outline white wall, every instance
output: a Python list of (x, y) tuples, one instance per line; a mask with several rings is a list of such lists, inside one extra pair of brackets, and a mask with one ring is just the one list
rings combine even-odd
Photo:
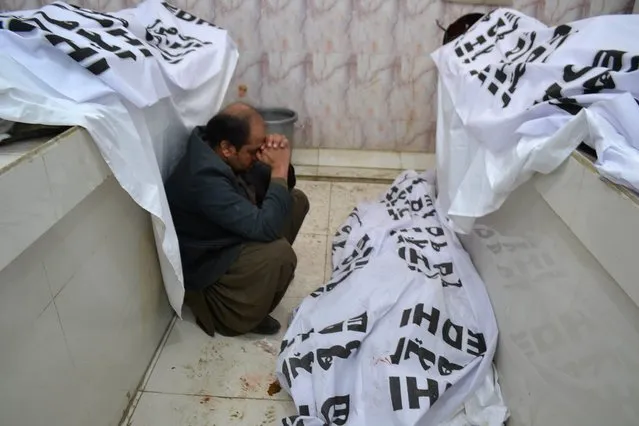
[[(28, 193), (20, 197), (11, 192), (37, 187), (58, 189), (48, 197), (34, 195), (31, 206), (14, 206), (17, 211), (31, 211), (32, 215), (1, 223), (0, 233), (5, 254), (20, 249), (25, 235), (11, 231), (50, 216), (39, 209), (49, 209), (60, 218), (31, 229), (45, 233), (30, 232), (38, 238), (0, 270), (0, 425), (55, 426), (117, 425), (172, 317), (163, 287), (149, 215), (137, 206), (109, 174), (93, 181), (85, 169), (97, 171), (99, 154), (85, 156), (83, 161), (78, 161), (77, 154), (91, 152), (90, 141), (84, 131), (81, 138), (66, 138), (46, 148), (23, 164), (30, 170), (58, 155), (61, 168), (45, 168), (46, 174), (17, 173), (25, 182), (14, 181), (15, 185), (2, 184), (7, 175), (0, 175), (0, 196), (29, 203)], [(8, 238), (18, 234), (17, 244), (10, 244)]]
[(513, 415), (508, 426), (566, 426), (636, 425), (639, 413), (639, 309), (635, 299), (638, 282), (636, 256), (639, 246), (639, 209), (634, 200), (599, 180), (592, 169), (571, 158), (565, 165), (549, 176), (538, 176), (514, 192), (499, 211), (479, 221), (474, 234), (462, 239), (487, 287), (498, 322), (500, 337), (496, 360), (503, 392)]

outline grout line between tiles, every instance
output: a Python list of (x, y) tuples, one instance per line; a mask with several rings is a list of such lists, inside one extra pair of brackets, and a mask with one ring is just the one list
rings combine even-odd
[(144, 389), (147, 385), (166, 343), (170, 334), (173, 329), (178, 317), (174, 314), (162, 337), (139, 385), (134, 398), (130, 402), (120, 423), (121, 426), (131, 426), (134, 412), (141, 398)]
[(233, 400), (243, 400), (266, 401), (272, 402), (277, 401), (285, 402), (292, 401), (292, 398), (287, 394), (283, 391), (285, 395), (287, 395), (288, 399), (259, 398), (253, 397), (238, 397), (220, 396), (216, 396), (211, 394), (199, 393), (175, 393), (171, 392), (149, 391), (143, 391), (143, 393), (164, 395), (179, 396), (202, 397), (209, 397), (218, 399)]
[[(332, 181), (330, 184), (329, 192), (328, 209), (326, 229), (327, 229), (327, 246), (332, 243), (333, 230), (330, 229), (331, 224), (332, 204), (333, 193), (334, 185)], [(327, 259), (327, 254), (326, 252), (327, 248), (325, 248), (324, 256), (325, 258), (323, 281), (325, 285), (327, 281), (327, 267), (326, 263), (330, 260)]]
[(136, 409), (142, 396), (143, 391), (137, 391), (135, 396), (130, 405), (126, 411), (120, 424), (122, 426), (132, 426), (133, 416)]
[(145, 389), (163, 350), (167, 340), (173, 329), (177, 320), (177, 315), (173, 315), (172, 319), (163, 336), (146, 371), (144, 376), (139, 387), (139, 390), (143, 390)]

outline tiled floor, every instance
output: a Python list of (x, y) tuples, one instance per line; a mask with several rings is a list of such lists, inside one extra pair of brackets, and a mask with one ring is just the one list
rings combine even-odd
[[(253, 335), (231, 338), (219, 336), (211, 338), (202, 332), (194, 323), (192, 316), (185, 316), (184, 320), (176, 322), (165, 343), (124, 424), (128, 426), (180, 426), (229, 425), (264, 426), (280, 424), (280, 419), (295, 412), (295, 408), (290, 399), (283, 391), (270, 396), (268, 390), (275, 379), (274, 372), (276, 357), (284, 329), (278, 336), (266, 338)], [(285, 326), (292, 310), (308, 294), (324, 283), (330, 273), (330, 245), (333, 232), (359, 202), (376, 199), (388, 186), (384, 184), (340, 183), (301, 181), (298, 185), (311, 199), (311, 211), (295, 244), (299, 261), (295, 279), (285, 297), (273, 315)]]

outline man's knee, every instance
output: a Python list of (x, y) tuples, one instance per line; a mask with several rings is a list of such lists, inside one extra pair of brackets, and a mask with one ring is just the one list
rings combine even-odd
[(295, 203), (300, 206), (300, 208), (305, 214), (309, 212), (310, 207), (310, 203), (308, 198), (306, 194), (302, 191), (298, 189), (293, 189), (292, 192), (291, 192)]
[(285, 265), (290, 266), (294, 269), (297, 264), (297, 258), (296, 254), (291, 245), (285, 238), (281, 238), (269, 244), (269, 256), (272, 262), (276, 262), (284, 266)]

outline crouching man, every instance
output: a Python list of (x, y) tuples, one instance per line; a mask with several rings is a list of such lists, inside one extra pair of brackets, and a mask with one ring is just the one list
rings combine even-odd
[(216, 331), (229, 337), (246, 333), (275, 334), (280, 330), (280, 323), (269, 315), (280, 302), (293, 278), (297, 260), (292, 245), (310, 208), (306, 194), (294, 188), (295, 182), (294, 170), (290, 164), (291, 150), (285, 137), (278, 135), (266, 135), (265, 123), (259, 113), (249, 105), (238, 103), (228, 107), (211, 119), (206, 126), (195, 128), (189, 140), (186, 153), (166, 183), (166, 191), (180, 246), (186, 290), (185, 304), (191, 308), (200, 327), (212, 337)]

